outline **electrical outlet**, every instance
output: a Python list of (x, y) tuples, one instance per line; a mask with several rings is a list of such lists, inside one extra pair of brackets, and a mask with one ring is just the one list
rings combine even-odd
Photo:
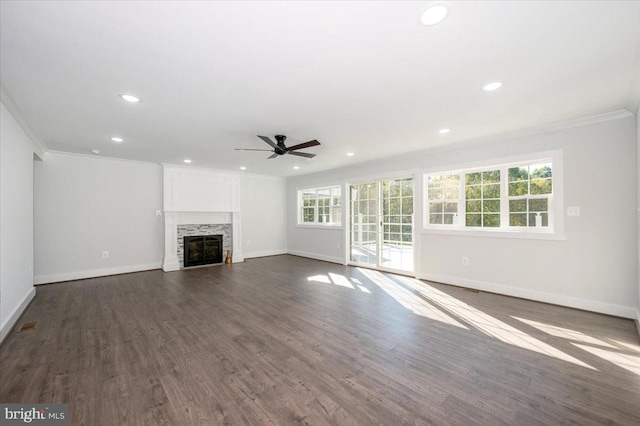
[(569, 216), (573, 216), (575, 217), (580, 216), (580, 207), (575, 206), (573, 207), (567, 207), (567, 215)]
[(109, 258), (109, 252), (107, 251), (103, 251), (102, 254), (102, 258), (105, 259)]
[(160, 216), (162, 215), (162, 211), (160, 210), (156, 210), (156, 216)]
[(469, 258), (467, 256), (463, 256), (465, 257), (462, 257), (462, 264), (465, 266), (469, 266)]
[(248, 247), (251, 246), (251, 240), (247, 240), (246, 242), (246, 246)]
[(336, 242), (336, 248), (340, 249), (341, 247), (341, 246), (340, 242)]

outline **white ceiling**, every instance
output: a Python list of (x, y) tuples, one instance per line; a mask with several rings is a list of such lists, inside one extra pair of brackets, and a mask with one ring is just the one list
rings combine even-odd
[[(195, 2), (1, 1), (0, 6), (0, 80), (34, 132), (52, 150), (89, 154), (91, 149), (99, 149), (102, 156), (178, 164), (190, 157), (194, 166), (234, 170), (246, 165), (247, 172), (283, 176), (310, 173), (478, 138), (623, 109), (635, 112), (640, 100), (640, 2), (595, 1), (449, 2), (451, 14), (442, 24), (428, 28), (418, 24), (418, 14), (430, 2)], [(319, 154), (313, 160), (287, 155), (267, 161), (268, 152), (234, 151), (234, 148), (266, 148), (257, 135), (287, 134), (289, 145), (317, 138), (323, 145), (305, 151)], [(484, 83), (500, 79), (505, 85), (493, 93), (482, 92)], [(127, 104), (117, 96), (128, 92), (143, 98), (140, 104)], [(117, 134), (126, 142), (116, 145), (108, 139)], [(452, 129), (448, 136), (437, 133), (444, 126)]]

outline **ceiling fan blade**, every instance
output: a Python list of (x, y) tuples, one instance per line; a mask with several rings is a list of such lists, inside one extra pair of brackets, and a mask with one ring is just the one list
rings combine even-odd
[(273, 152), (273, 150), (269, 149), (241, 149), (237, 148), (235, 150), (253, 151), (266, 151)]
[(278, 148), (277, 144), (274, 142), (269, 138), (265, 136), (264, 136), (256, 135), (265, 142), (267, 143), (275, 149), (276, 148)]
[(275, 153), (269, 157), (268, 158), (268, 159), (272, 159), (277, 157), (280, 156), (276, 153)]
[(286, 150), (288, 151), (292, 151), (319, 145), (321, 144), (317, 140), (313, 140), (307, 142), (292, 146), (287, 148)]
[(316, 156), (316, 154), (304, 153), (299, 152), (295, 152), (287, 151), (287, 154), (289, 154), (304, 157), (308, 158), (312, 158)]

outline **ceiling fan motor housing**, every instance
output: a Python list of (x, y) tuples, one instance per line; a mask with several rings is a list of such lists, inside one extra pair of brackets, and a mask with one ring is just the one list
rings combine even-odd
[(286, 154), (286, 150), (285, 141), (287, 137), (284, 135), (275, 135), (275, 138), (277, 142), (278, 148), (274, 148), (276, 149), (274, 150), (277, 154), (282, 155)]

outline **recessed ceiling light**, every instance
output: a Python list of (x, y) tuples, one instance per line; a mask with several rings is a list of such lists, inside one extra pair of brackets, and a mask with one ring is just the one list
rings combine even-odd
[(124, 141), (124, 139), (119, 137), (111, 137), (111, 139), (114, 143), (115, 142), (119, 143)]
[(301, 167), (297, 166), (293, 166), (294, 171), (295, 170), (297, 170)]
[(190, 164), (192, 161), (191, 159), (184, 159), (184, 161), (183, 159), (184, 163)]
[(127, 94), (120, 94), (119, 96), (124, 100), (128, 102), (135, 103), (137, 103), (141, 101), (141, 99), (133, 95)]
[(346, 155), (350, 157), (354, 156), (355, 154), (352, 152), (348, 152)]
[(97, 155), (100, 154), (101, 151), (96, 149), (94, 149), (90, 151), (92, 152), (92, 153)]
[(240, 169), (241, 170), (246, 170), (246, 167), (245, 166), (241, 166)]
[(502, 85), (502, 83), (497, 81), (488, 84), (483, 87), (483, 90), (486, 91), (492, 91), (497, 89), (501, 87)]
[(450, 132), (450, 129), (448, 128), (442, 128), (444, 129), (440, 129), (439, 132), (441, 134), (446, 134)]
[(449, 7), (447, 3), (443, 2), (434, 2), (427, 6), (422, 12), (419, 17), (419, 24), (426, 26), (432, 26), (438, 24), (444, 20), (448, 16), (449, 12)]

